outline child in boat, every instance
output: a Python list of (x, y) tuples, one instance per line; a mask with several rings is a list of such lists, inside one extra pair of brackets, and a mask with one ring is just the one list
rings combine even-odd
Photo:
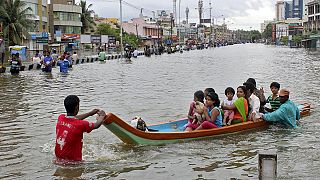
[[(226, 99), (224, 99), (223, 104), (223, 105), (227, 105), (230, 106), (234, 103), (234, 99), (233, 98), (235, 94), (235, 90), (231, 87), (227, 87), (225, 91)], [(234, 117), (234, 111), (232, 110), (225, 110), (224, 113), (223, 126), (227, 125), (231, 125), (231, 123)]]
[(201, 123), (196, 129), (196, 130), (207, 129), (218, 128), (222, 127), (222, 113), (220, 107), (219, 109), (220, 103), (220, 101), (218, 95), (215, 93), (209, 93), (206, 98), (206, 105), (204, 109), (204, 113), (206, 118), (206, 120)]
[(237, 89), (237, 95), (238, 99), (230, 106), (221, 104), (221, 108), (224, 110), (233, 110), (234, 112), (234, 117), (231, 123), (234, 124), (244, 122), (248, 121), (247, 120), (249, 105), (248, 107), (247, 92), (248, 92), (246, 87), (244, 86), (239, 86)]
[(265, 111), (270, 112), (272, 112), (276, 110), (280, 107), (281, 103), (280, 104), (279, 93), (278, 95), (280, 88), (280, 84), (277, 82), (272, 82), (270, 85), (270, 90), (271, 88), (272, 95), (270, 95), (267, 99), (267, 103), (270, 103), (271, 107), (272, 108), (265, 107)]
[(207, 95), (211, 92), (211, 93), (215, 93), (215, 90), (212, 88), (206, 88), (204, 91), (204, 97), (206, 98)]
[[(72, 162), (74, 161), (79, 162), (77, 161), (82, 161), (82, 156), (83, 134), (85, 132), (90, 133), (94, 129), (99, 128), (105, 119), (107, 115), (103, 110), (95, 109), (87, 113), (78, 115), (80, 103), (80, 101), (78, 97), (74, 95), (69, 95), (64, 99), (64, 104), (67, 114), (61, 114), (58, 119), (56, 126), (56, 138), (55, 151), (55, 155), (57, 159), (57, 162), (63, 162), (68, 161)], [(95, 123), (91, 123), (83, 119), (96, 114), (98, 115)]]
[(203, 103), (204, 105), (204, 95), (203, 91), (199, 90), (194, 93), (194, 98), (192, 102), (190, 104), (188, 115), (188, 119), (189, 121), (187, 125), (186, 123), (186, 130), (188, 129), (189, 131), (192, 130), (196, 129), (199, 125), (198, 123), (192, 123), (194, 122), (195, 116), (194, 116), (196, 112), (196, 105), (197, 101), (199, 103)]

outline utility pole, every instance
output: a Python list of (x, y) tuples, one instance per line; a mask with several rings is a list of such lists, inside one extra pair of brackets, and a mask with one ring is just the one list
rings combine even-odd
[(139, 38), (138, 33), (138, 24), (135, 24), (136, 32), (137, 40)]
[(122, 0), (120, 0), (120, 45), (121, 59), (123, 56), (123, 35), (122, 20)]
[[(203, 0), (199, 0), (198, 4), (199, 16), (199, 26), (197, 27), (201, 28), (201, 24), (202, 14), (203, 9), (202, 11), (203, 5)], [(198, 33), (199, 29), (198, 28), (197, 33), (199, 36), (199, 31)], [(201, 35), (200, 38), (201, 40)], [(198, 37), (197, 38), (198, 40)]]
[[(176, 0), (173, 0), (173, 14), (175, 21), (177, 19), (176, 6)], [(175, 22), (175, 24), (176, 24), (176, 23)]]
[(180, 21), (181, 23), (180, 18), (180, 10), (181, 4), (181, 0), (179, 0), (179, 18), (178, 22), (179, 20), (178, 25), (179, 28), (177, 28), (178, 36), (178, 42), (180, 47), (180, 37), (181, 33), (180, 35), (181, 31), (180, 33), (181, 29), (180, 26), (181, 28)]
[(211, 0), (210, 0), (209, 4), (210, 8), (210, 32), (209, 41), (209, 45), (211, 48), (212, 40), (212, 11)]

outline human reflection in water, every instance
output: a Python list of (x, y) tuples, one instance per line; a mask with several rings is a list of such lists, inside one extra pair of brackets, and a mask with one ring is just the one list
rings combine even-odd
[(81, 177), (85, 169), (85, 168), (81, 166), (82, 167), (61, 167), (59, 166), (56, 170), (54, 174), (52, 175), (63, 179), (67, 178), (68, 180), (69, 178), (72, 179), (77, 178), (78, 180), (80, 176)]

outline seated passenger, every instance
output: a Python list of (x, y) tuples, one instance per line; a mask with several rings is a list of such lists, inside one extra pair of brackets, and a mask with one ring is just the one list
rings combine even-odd
[(266, 99), (265, 97), (263, 88), (257, 89), (256, 86), (256, 82), (254, 78), (248, 78), (246, 82), (249, 82), (253, 84), (254, 85), (254, 89), (253, 94), (257, 96), (259, 98), (260, 102), (260, 107), (259, 112), (262, 113), (264, 112), (264, 108), (263, 107), (266, 103)]
[(218, 95), (215, 93), (209, 93), (206, 98), (206, 105), (204, 108), (204, 112), (206, 119), (204, 122), (203, 121), (196, 130), (207, 129), (218, 128), (222, 127), (222, 115), (220, 107), (219, 109), (220, 103), (220, 101)]
[[(227, 98), (223, 101), (223, 103), (221, 104), (226, 105), (232, 105), (234, 103), (235, 99), (234, 100), (235, 91), (232, 87), (228, 87), (227, 89), (226, 87), (225, 94)], [(228, 124), (229, 125), (231, 125), (231, 123), (234, 117), (234, 111), (232, 110), (225, 110), (224, 113), (223, 124), (224, 126)]]
[(242, 83), (244, 84), (247, 89), (247, 98), (249, 102), (249, 120), (253, 120), (252, 121), (256, 118), (256, 119), (260, 117), (259, 112), (260, 106), (260, 102), (258, 97), (257, 96), (253, 94), (255, 88), (253, 84), (249, 82)]
[(204, 92), (204, 96), (206, 99), (206, 96), (210, 93), (215, 93), (215, 90), (212, 88), (206, 88)]
[(272, 112), (278, 109), (280, 106), (281, 105), (278, 93), (280, 88), (280, 84), (276, 82), (272, 82), (270, 86), (270, 87), (272, 94), (273, 95), (270, 95), (267, 99), (267, 103), (270, 103), (271, 107), (271, 109), (267, 107), (265, 107), (265, 111), (270, 112)]
[(233, 110), (234, 112), (234, 117), (232, 121), (230, 123), (234, 124), (238, 123), (245, 122), (247, 121), (248, 109), (248, 100), (246, 99), (247, 95), (247, 90), (245, 86), (239, 86), (237, 89), (237, 95), (238, 99), (231, 105), (221, 105), (221, 108), (224, 110)]
[(186, 131), (191, 131), (195, 129), (199, 126), (198, 123), (191, 123), (194, 121), (195, 117), (196, 116), (194, 116), (196, 112), (195, 111), (196, 102), (199, 102), (204, 103), (204, 94), (201, 90), (194, 92), (194, 98), (192, 102), (190, 104), (188, 115), (188, 120), (189, 120), (187, 125), (186, 126)]

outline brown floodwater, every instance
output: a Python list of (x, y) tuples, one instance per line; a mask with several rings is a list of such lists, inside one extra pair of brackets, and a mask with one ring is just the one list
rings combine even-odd
[[(66, 75), (60, 74), (57, 68), (53, 70), (52, 75), (44, 74), (39, 71), (23, 71), (18, 77), (7, 74), (0, 74), (0, 179), (62, 179), (66, 178), (91, 179), (229, 179), (258, 179), (258, 160), (257, 155), (260, 150), (276, 150), (278, 154), (278, 179), (317, 179), (320, 175), (320, 115), (319, 111), (320, 97), (320, 52), (269, 46), (258, 44), (246, 44), (203, 50), (199, 50), (160, 56), (140, 57), (129, 62), (113, 60), (102, 63), (97, 62), (77, 65)], [(209, 87), (215, 88), (221, 100), (225, 98), (224, 91), (226, 87), (231, 86), (235, 88), (240, 85), (249, 77), (255, 77), (258, 87), (264, 87), (267, 96), (271, 93), (269, 87), (271, 81), (278, 81), (282, 86), (291, 89), (291, 99), (297, 102), (308, 101), (314, 106), (311, 116), (303, 118), (298, 129), (284, 129), (274, 126), (251, 132), (232, 134), (205, 140), (154, 146), (131, 146), (123, 143), (104, 127), (84, 135), (83, 164), (70, 167), (59, 166), (52, 163), (54, 157), (55, 125), (58, 115), (64, 112), (63, 99), (70, 94), (77, 94), (81, 99), (80, 112), (86, 112), (94, 108), (101, 108), (108, 112), (111, 112), (128, 121), (133, 117), (139, 115), (151, 124), (185, 117), (194, 92)], [(89, 121), (95, 121), (93, 116)]]

